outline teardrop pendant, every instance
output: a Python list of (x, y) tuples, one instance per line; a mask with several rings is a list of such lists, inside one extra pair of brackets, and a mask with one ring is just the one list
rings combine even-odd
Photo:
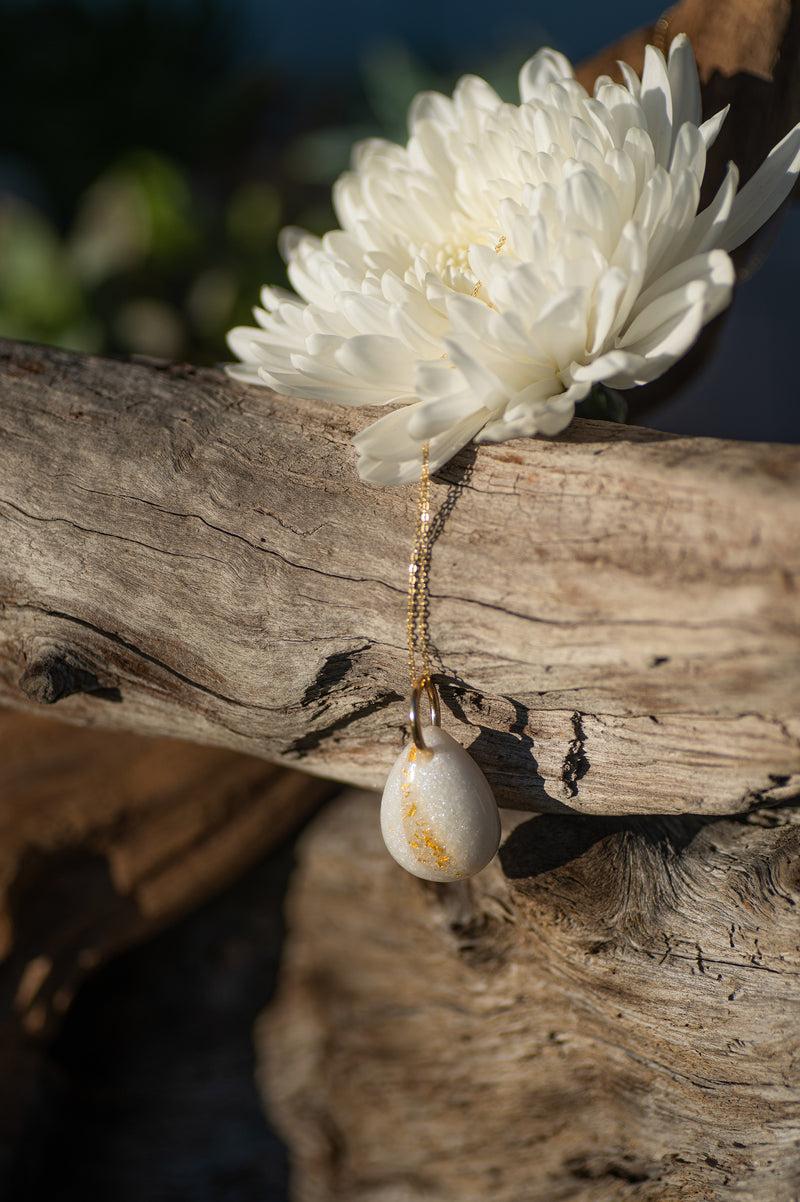
[[(452, 736), (438, 726), (438, 700), (430, 680), (415, 685), (411, 706), (412, 737), (393, 765), (384, 789), (381, 805), (381, 830), (387, 848), (397, 863), (414, 875), (432, 881), (455, 881), (475, 874), (488, 864), (498, 849), (501, 831), (498, 809), (489, 784), (477, 764)], [(426, 729), (423, 740), (417, 717), (416, 704), (423, 689), (431, 704), (432, 726)]]

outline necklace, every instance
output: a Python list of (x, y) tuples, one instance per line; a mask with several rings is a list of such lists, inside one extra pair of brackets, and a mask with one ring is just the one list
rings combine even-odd
[[(432, 537), (428, 444), (423, 449), (415, 532), (409, 568), (407, 623), (409, 672), (411, 684), (409, 707), (410, 739), (394, 763), (385, 786), (381, 804), (381, 830), (388, 850), (396, 861), (414, 875), (428, 880), (452, 882), (476, 874), (491, 860), (500, 844), (500, 823), (498, 809), (490, 787), (477, 764), (453, 737), (441, 728), (441, 709), (438, 691), (432, 678), (429, 624), (430, 595), (429, 584)], [(423, 729), (420, 708), (424, 697), (428, 711), (428, 725)]]

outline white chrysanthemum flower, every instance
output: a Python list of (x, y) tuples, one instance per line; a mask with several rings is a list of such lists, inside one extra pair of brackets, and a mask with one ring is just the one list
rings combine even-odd
[(782, 140), (740, 192), (733, 162), (711, 204), (697, 213), (707, 150), (717, 136), (727, 109), (701, 124), (700, 90), (693, 54), (685, 34), (671, 44), (668, 64), (658, 49), (647, 47), (642, 79), (622, 63), (625, 87), (602, 77), (589, 97), (563, 54), (542, 49), (520, 71), (520, 106), (505, 103), (477, 76), (461, 79), (452, 99), (433, 93), (420, 94), (412, 105), (408, 147), (371, 139), (355, 148), (353, 169), (334, 186), (335, 208), (342, 227), (321, 239), (289, 229), (281, 237), (290, 280), (301, 299), (275, 287), (263, 289), (257, 327), (230, 331), (229, 346), (243, 362), (229, 368), (232, 375), (295, 396), (354, 405), (399, 405), (355, 438), (361, 478), (383, 484), (401, 484), (418, 477), (425, 442), (433, 471), (471, 440), (500, 441), (523, 435), (553, 435), (564, 429), (595, 381), (622, 389), (649, 382), (662, 374), (692, 346), (703, 326), (730, 302), (735, 271), (728, 253), (752, 236), (786, 198), (800, 167), (800, 124)]

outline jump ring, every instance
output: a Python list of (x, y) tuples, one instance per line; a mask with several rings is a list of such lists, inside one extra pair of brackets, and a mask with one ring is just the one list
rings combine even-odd
[(420, 751), (424, 751), (428, 749), (423, 737), (419, 714), (419, 702), (423, 691), (428, 699), (430, 726), (440, 727), (440, 706), (438, 694), (434, 684), (428, 677), (423, 677), (415, 682), (412, 689), (409, 706), (409, 719), (411, 726), (411, 735), (414, 746)]

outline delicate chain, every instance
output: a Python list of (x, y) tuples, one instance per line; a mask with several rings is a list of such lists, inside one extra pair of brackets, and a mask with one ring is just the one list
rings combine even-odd
[[(409, 668), (412, 686), (430, 681), (429, 590), (430, 542), (431, 524), (429, 461), (429, 450), (427, 442), (422, 450), (422, 469), (419, 484), (418, 504), (414, 540), (409, 567), (409, 583), (407, 617)], [(421, 673), (418, 669), (418, 657), (421, 662)]]

